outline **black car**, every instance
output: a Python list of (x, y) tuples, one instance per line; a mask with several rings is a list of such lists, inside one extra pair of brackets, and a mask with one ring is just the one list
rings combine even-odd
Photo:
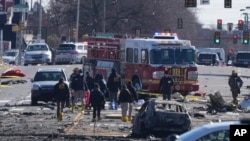
[(32, 79), (31, 97), (31, 105), (37, 105), (38, 101), (45, 101), (43, 102), (53, 101), (53, 90), (54, 86), (58, 81), (60, 77), (64, 77), (65, 82), (69, 85), (68, 80), (65, 72), (64, 69), (60, 68), (42, 68), (38, 69), (33, 80)]
[(143, 104), (133, 120), (132, 133), (131, 135), (135, 137), (144, 137), (150, 135), (160, 136), (163, 134), (168, 134), (175, 133), (180, 134), (190, 130), (191, 128), (191, 117), (184, 106), (178, 102), (176, 101), (168, 101), (162, 100), (158, 98), (159, 99), (150, 99)]

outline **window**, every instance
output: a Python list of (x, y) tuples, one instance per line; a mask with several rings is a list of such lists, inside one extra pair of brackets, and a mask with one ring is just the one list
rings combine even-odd
[(158, 48), (160, 49), (154, 49), (150, 51), (150, 55), (151, 55), (150, 59), (150, 63), (155, 64), (172, 64), (174, 63), (174, 59), (175, 55), (174, 54), (174, 50), (172, 49), (162, 49)]
[(148, 53), (146, 49), (142, 49), (141, 52), (141, 63), (147, 64), (148, 62)]
[(176, 63), (179, 64), (193, 64), (195, 61), (195, 50), (191, 49), (177, 49), (175, 50), (176, 58), (175, 56), (176, 60)]
[(229, 141), (229, 130), (222, 130), (220, 131), (216, 131), (209, 134), (203, 137), (202, 137), (196, 141)]
[(127, 48), (126, 53), (126, 62), (134, 63), (133, 62), (133, 48)]
[(134, 63), (138, 63), (138, 49), (136, 47), (134, 50)]

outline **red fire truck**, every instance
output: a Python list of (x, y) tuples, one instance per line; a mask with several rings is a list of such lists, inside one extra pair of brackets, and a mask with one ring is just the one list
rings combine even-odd
[(195, 47), (190, 44), (192, 43), (188, 40), (180, 40), (176, 34), (168, 33), (157, 33), (151, 38), (114, 38), (92, 37), (87, 37), (84, 41), (88, 42), (88, 54), (86, 59), (83, 65), (83, 70), (90, 72), (93, 76), (98, 73), (102, 73), (107, 80), (112, 68), (116, 68), (120, 74), (124, 82), (131, 80), (133, 84), (141, 94), (153, 95), (158, 94), (159, 85), (159, 81), (161, 77), (163, 77), (165, 70), (169, 70), (170, 74), (173, 78), (175, 82), (173, 89), (174, 92), (179, 92), (184, 95), (186, 95), (190, 92), (199, 90), (198, 79), (198, 73), (197, 66), (195, 62)]

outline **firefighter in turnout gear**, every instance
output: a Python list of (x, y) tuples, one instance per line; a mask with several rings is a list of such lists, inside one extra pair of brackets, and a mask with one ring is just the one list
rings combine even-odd
[(56, 101), (57, 105), (57, 117), (58, 121), (62, 121), (63, 119), (64, 114), (63, 111), (64, 107), (66, 103), (67, 99), (69, 99), (69, 93), (70, 95), (69, 86), (64, 82), (64, 78), (62, 76), (59, 80), (59, 81), (54, 87), (54, 97)]

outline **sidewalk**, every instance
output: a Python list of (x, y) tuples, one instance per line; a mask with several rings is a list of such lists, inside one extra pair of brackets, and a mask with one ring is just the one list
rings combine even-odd
[[(121, 137), (125, 137), (129, 135), (131, 130), (132, 124), (131, 122), (122, 122), (121, 119), (121, 109), (119, 108), (116, 110), (109, 110), (109, 103), (106, 103), (105, 108), (106, 109), (101, 111), (101, 116), (102, 120), (94, 122), (90, 121), (92, 120), (92, 110), (83, 112), (79, 111), (76, 111), (76, 115), (74, 119), (74, 125), (67, 127), (64, 131), (66, 135), (83, 136), (81, 137), (90, 136), (104, 136)], [(134, 106), (133, 111), (133, 116), (135, 113), (135, 107)]]

